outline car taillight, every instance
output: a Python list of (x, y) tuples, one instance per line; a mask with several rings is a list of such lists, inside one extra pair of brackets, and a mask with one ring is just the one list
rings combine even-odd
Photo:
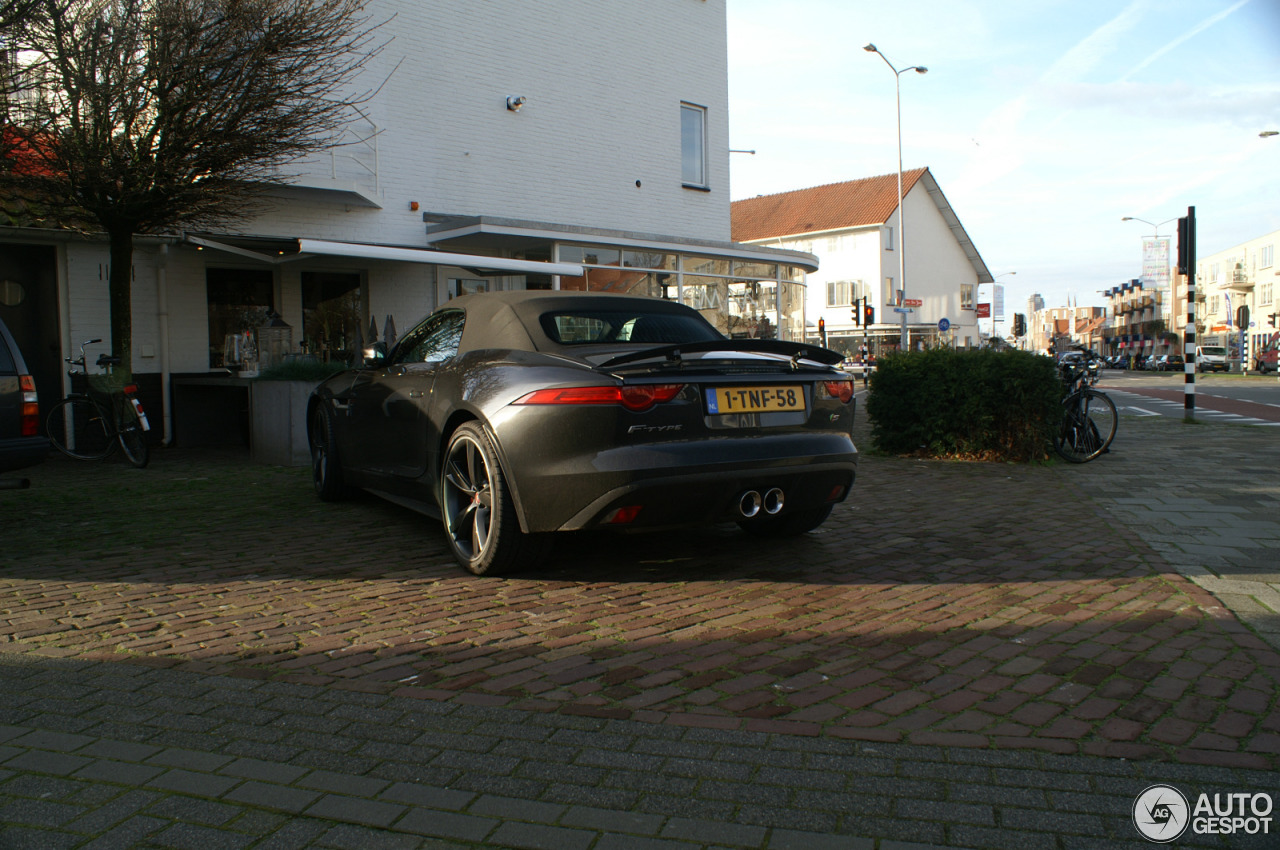
[(39, 415), (38, 398), (33, 376), (28, 375), (20, 375), (19, 383), (22, 394), (21, 423), (21, 436), (37, 436), (39, 432)]
[(646, 385), (577, 387), (537, 390), (526, 395), (513, 403), (520, 405), (568, 405), (619, 404), (632, 411), (639, 412), (673, 399), (683, 388), (684, 384), (664, 384), (660, 385)]
[(838, 398), (842, 402), (847, 402), (854, 396), (854, 386), (852, 380), (836, 380), (834, 381), (824, 381), (823, 384), (828, 395), (834, 398)]

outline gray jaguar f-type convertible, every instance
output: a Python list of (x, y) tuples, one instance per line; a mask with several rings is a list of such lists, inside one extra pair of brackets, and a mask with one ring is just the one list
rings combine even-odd
[(357, 487), (439, 518), (458, 561), (476, 574), (501, 574), (542, 560), (556, 531), (589, 529), (637, 530), (736, 521), (748, 532), (780, 536), (800, 534), (819, 526), (847, 495), (855, 477), (857, 454), (851, 435), (855, 404), (851, 376), (836, 369), (841, 355), (821, 347), (783, 341), (725, 338), (693, 308), (670, 301), (610, 294), (526, 291), (459, 296), (428, 316), (388, 351), (379, 344), (359, 366), (319, 384), (310, 399), (308, 419), (314, 486), (321, 499), (338, 500)]

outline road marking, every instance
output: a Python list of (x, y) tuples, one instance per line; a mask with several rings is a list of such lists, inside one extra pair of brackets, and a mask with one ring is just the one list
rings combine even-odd
[(1153, 411), (1149, 411), (1135, 406), (1129, 405), (1128, 409), (1135, 411), (1147, 416), (1160, 416), (1163, 414)]

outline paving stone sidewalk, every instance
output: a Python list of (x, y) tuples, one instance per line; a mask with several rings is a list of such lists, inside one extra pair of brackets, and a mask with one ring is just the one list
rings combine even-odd
[[(32, 471), (33, 491), (0, 493), (6, 543), (0, 561), (0, 847), (381, 847), (1101, 847), (1144, 846), (1130, 820), (1134, 797), (1152, 782), (1172, 782), (1188, 794), (1274, 790), (1280, 744), (1273, 570), (1265, 569), (1277, 541), (1277, 490), (1255, 471), (1276, 468), (1274, 431), (1123, 418), (1114, 453), (1090, 465), (1022, 467), (865, 457), (855, 497), (817, 534), (779, 546), (747, 541), (733, 528), (648, 539), (581, 537), (562, 546), (552, 567), (511, 580), (478, 580), (455, 569), (433, 524), (370, 498), (334, 508), (312, 500), (303, 471), (255, 467), (234, 455), (161, 452), (150, 470), (54, 461)], [(1199, 836), (1178, 846), (1268, 846), (1265, 839)]]
[[(804, 850), (920, 850), (927, 847), (1020, 848), (1112, 848), (1150, 846), (1137, 839), (1130, 817), (1133, 798), (1152, 783), (1173, 783), (1186, 793), (1280, 792), (1276, 773), (1018, 751), (883, 744), (579, 717), (367, 694), (308, 685), (0, 652), (0, 684), (8, 722), (0, 731), (0, 848), (381, 848), (511, 847), (544, 850), (692, 850), (699, 847)], [(1274, 847), (1265, 837), (1203, 837), (1179, 842), (1182, 847)]]

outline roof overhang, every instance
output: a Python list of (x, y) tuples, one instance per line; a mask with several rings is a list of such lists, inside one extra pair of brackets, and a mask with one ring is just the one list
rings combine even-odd
[(353, 182), (309, 176), (306, 180), (273, 187), (269, 192), (272, 196), (293, 200), (342, 204), (347, 206), (380, 209), (384, 207), (382, 201), (369, 190)]
[(428, 223), (427, 238), (430, 244), (442, 243), (488, 245), (497, 242), (515, 243), (520, 241), (543, 244), (558, 243), (582, 243), (661, 252), (679, 252), (759, 263), (776, 263), (797, 266), (808, 272), (817, 271), (819, 264), (816, 256), (804, 252), (766, 247), (754, 244), (700, 240), (673, 236), (480, 216), (468, 217), (434, 215), (429, 213), (423, 216)]

